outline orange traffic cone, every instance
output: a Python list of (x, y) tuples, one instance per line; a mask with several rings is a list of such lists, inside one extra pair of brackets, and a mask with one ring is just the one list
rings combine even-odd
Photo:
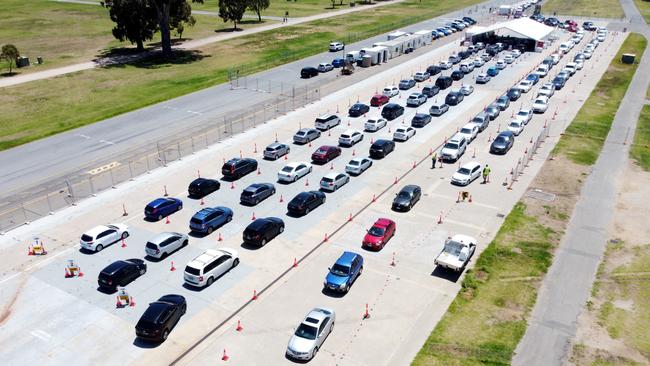
[(366, 302), (365, 311), (363, 315), (363, 319), (367, 319), (370, 318), (369, 310), (368, 305)]
[(126, 248), (127, 246), (125, 242), (125, 239), (122, 239), (122, 243), (121, 246), (122, 248)]
[(129, 305), (130, 307), (134, 307), (136, 304), (136, 303), (133, 297), (130, 297), (129, 300)]
[(30, 245), (28, 249), (28, 256), (32, 256), (35, 255), (33, 249), (34, 248)]
[(83, 277), (84, 275), (83, 271), (82, 273), (80, 266), (78, 269), (78, 273), (77, 276), (79, 277)]
[(254, 212), (253, 211), (252, 219), (250, 220), (255, 221), (256, 219), (256, 217)]
[(123, 306), (120, 300), (119, 296), (117, 296), (116, 299), (116, 308), (121, 308)]
[(236, 331), (240, 332), (243, 330), (243, 326), (242, 328), (241, 323), (239, 319), (237, 323)]
[(175, 271), (176, 269), (174, 265), (174, 263), (175, 262), (171, 261), (170, 271)]
[(297, 268), (298, 266), (297, 260), (294, 256), (294, 261), (292, 266), (293, 268)]
[(256, 291), (255, 289), (252, 297), (251, 300), (257, 300), (258, 298)]
[(226, 348), (225, 350), (224, 348), (223, 353), (221, 360), (224, 361), (228, 361), (229, 359), (229, 357), (226, 352)]
[(168, 215), (166, 218), (165, 224), (170, 224), (170, 220)]
[(218, 236), (217, 242), (218, 241), (223, 241), (223, 239), (221, 234), (219, 231)]

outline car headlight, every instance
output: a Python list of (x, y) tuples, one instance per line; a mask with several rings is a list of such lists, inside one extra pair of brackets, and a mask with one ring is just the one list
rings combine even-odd
[(344, 283), (340, 285), (339, 284), (339, 288), (344, 289), (346, 286), (346, 284)]

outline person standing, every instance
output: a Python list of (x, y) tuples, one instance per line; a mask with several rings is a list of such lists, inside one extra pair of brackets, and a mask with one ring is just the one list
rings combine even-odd
[(486, 164), (482, 172), (483, 180), (484, 185), (485, 183), (489, 182), (489, 175), (491, 170), (489, 166), (489, 165)]
[(437, 154), (438, 153), (434, 152), (433, 151), (431, 160), (432, 164), (432, 169), (435, 169), (437, 160)]

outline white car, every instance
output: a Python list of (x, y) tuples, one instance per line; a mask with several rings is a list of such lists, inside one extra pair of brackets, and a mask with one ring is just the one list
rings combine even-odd
[(288, 164), (284, 167), (278, 172), (278, 181), (285, 182), (295, 182), (300, 178), (308, 174), (312, 171), (312, 164), (305, 162), (294, 162)]
[(363, 134), (359, 131), (352, 129), (348, 129), (341, 134), (338, 141), (340, 146), (350, 146), (350, 147), (363, 140)]
[(334, 52), (344, 50), (345, 46), (343, 43), (339, 42), (331, 42), (329, 45), (329, 50), (330, 52)]
[(364, 128), (366, 131), (370, 131), (375, 132), (379, 130), (387, 125), (387, 120), (383, 118), (380, 118), (376, 119), (371, 119), (367, 120), (364, 124)]
[(506, 68), (507, 66), (507, 62), (505, 60), (501, 59), (497, 61), (495, 65), (497, 68), (498, 69), (502, 70)]
[(537, 96), (545, 96), (550, 98), (550, 97), (554, 95), (555, 89), (553, 84), (551, 83), (545, 83), (539, 90)]
[(373, 162), (370, 158), (364, 157), (357, 157), (350, 160), (346, 167), (346, 172), (353, 175), (359, 175), (372, 166)]
[(599, 34), (597, 37), (598, 42), (604, 42), (605, 40), (605, 34)]
[(441, 61), (438, 66), (442, 69), (445, 70), (449, 69), (453, 67), (453, 63), (452, 63), (448, 61)]
[(549, 56), (551, 57), (553, 61), (553, 65), (559, 64), (558, 63), (559, 61), (562, 57), (563, 56), (559, 53), (554, 53)]
[(486, 62), (482, 59), (478, 57), (474, 59), (473, 63), (475, 67), (482, 67), (485, 63)]
[(320, 182), (320, 186), (322, 190), (333, 192), (344, 185), (348, 183), (350, 179), (350, 175), (343, 173), (329, 173), (322, 178)]
[(479, 132), (479, 125), (475, 123), (468, 123), (461, 128), (458, 133), (464, 137), (468, 142), (468, 143), (474, 140), (478, 134)]
[(574, 62), (570, 62), (566, 64), (564, 68), (565, 69), (570, 71), (571, 75), (574, 75), (577, 70), (577, 64)]
[(515, 49), (510, 53), (516, 58), (517, 58), (521, 55), (521, 51), (519, 49)]
[(508, 54), (504, 56), (504, 60), (507, 64), (511, 64), (515, 59), (514, 55)]
[(515, 119), (522, 121), (526, 125), (532, 118), (533, 113), (531, 109), (527, 108), (521, 108), (515, 116)]
[(577, 70), (579, 70), (583, 69), (584, 65), (584, 61), (582, 60), (576, 60), (575, 62)]
[(548, 107), (548, 98), (543, 96), (540, 96), (534, 101), (533, 106), (533, 112), (538, 113), (545, 113)]
[(559, 47), (559, 51), (565, 54), (569, 52), (570, 48), (568, 43), (562, 43)]
[(383, 89), (383, 95), (390, 97), (388, 98), (399, 95), (399, 88), (396, 86), (388, 86)]
[(523, 80), (518, 84), (517, 88), (521, 89), (523, 93), (528, 93), (531, 89), (533, 85), (533, 82), (530, 80)]
[(515, 119), (510, 122), (507, 127), (508, 130), (514, 133), (515, 136), (518, 136), (522, 132), (524, 128), (524, 124), (523, 121)]
[(187, 245), (189, 241), (188, 235), (176, 232), (163, 232), (148, 240), (148, 241), (145, 245), (145, 254), (150, 257), (158, 259), (164, 258), (181, 248)]
[(396, 141), (406, 141), (416, 134), (416, 130), (412, 127), (408, 126), (409, 127), (398, 127), (393, 134), (393, 139)]
[(305, 361), (313, 359), (325, 340), (332, 331), (334, 327), (335, 319), (335, 311), (327, 308), (315, 308), (309, 312), (305, 318), (298, 327), (289, 341), (286, 352), (287, 358)]
[(319, 72), (323, 73), (324, 72), (328, 72), (333, 70), (333, 65), (332, 65), (328, 63), (320, 63), (317, 68)]
[(408, 98), (406, 102), (406, 106), (411, 106), (418, 107), (423, 104), (427, 101), (427, 96), (423, 94), (419, 93), (412, 93)]
[(440, 151), (439, 156), (445, 161), (456, 161), (463, 155), (466, 150), (467, 145), (467, 141), (463, 135), (456, 134), (445, 143)]
[(462, 84), (460, 90), (459, 88), (459, 92), (465, 96), (467, 96), (471, 95), (474, 91), (474, 87), (470, 84)]
[(213, 282), (235, 267), (239, 264), (238, 251), (228, 248), (221, 248), (219, 249), (208, 249), (202, 254), (195, 258), (186, 265), (184, 273), (184, 282), (189, 285), (196, 287), (203, 287), (212, 285)]
[(539, 65), (535, 71), (535, 72), (540, 78), (544, 78), (548, 73), (548, 67), (545, 65)]
[(468, 185), (480, 176), (482, 172), (482, 165), (476, 162), (472, 161), (461, 166), (452, 176), (451, 180), (452, 184), (464, 186)]
[(89, 251), (98, 252), (108, 246), (129, 236), (128, 226), (120, 223), (114, 223), (116, 224), (100, 225), (93, 228), (81, 235), (80, 242), (81, 247)]

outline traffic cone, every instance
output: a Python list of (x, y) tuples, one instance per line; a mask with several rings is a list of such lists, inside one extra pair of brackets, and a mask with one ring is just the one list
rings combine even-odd
[(204, 205), (205, 204), (204, 199), (205, 198), (201, 198), (200, 203), (200, 205)]
[(353, 219), (352, 214), (350, 213), (348, 218), (348, 222), (351, 222)]
[(333, 163), (331, 163), (330, 168), (330, 170), (333, 170), (334, 168)]
[(442, 216), (442, 212), (440, 212), (439, 218), (437, 223), (440, 224), (444, 223), (443, 222)]
[(251, 300), (257, 300), (258, 298), (256, 291), (255, 289), (252, 297)]
[(476, 157), (476, 153), (475, 155), (476, 151), (476, 148), (474, 148), (472, 158), (475, 158)]
[(32, 256), (35, 255), (33, 249), (33, 248), (30, 244), (28, 251), (28, 256)]
[(122, 243), (121, 246), (122, 248), (126, 248), (127, 246), (125, 242), (125, 239), (122, 239)]
[(473, 202), (472, 201), (472, 196), (470, 193), (469, 198), (469, 203)]
[(78, 272), (77, 277), (83, 277), (84, 275), (84, 273), (82, 272), (80, 267), (78, 267)]
[(353, 149), (352, 156), (356, 156), (355, 149)]
[(119, 296), (117, 296), (116, 299), (116, 308), (121, 308), (123, 306)]
[(165, 184), (164, 186), (164, 196), (167, 197), (168, 195), (167, 189)]
[(373, 195), (371, 203), (372, 202), (376, 202), (376, 197), (374, 193)]
[(67, 267), (66, 266), (65, 271), (65, 278), (69, 278), (73, 276), (71, 274)]
[(254, 152), (256, 155), (257, 151), (256, 142), (255, 144), (254, 142)]
[(286, 154), (285, 153), (284, 158), (285, 161), (288, 160), (288, 154)]
[(283, 195), (281, 194), (279, 202), (281, 203), (284, 202), (283, 197)]
[(309, 186), (309, 182), (308, 178), (306, 178), (305, 185), (305, 186)]
[(390, 266), (396, 267), (394, 266), (396, 266), (395, 261), (395, 252), (393, 252), (392, 256), (392, 260), (390, 264)]
[(122, 216), (128, 216), (128, 212), (126, 211), (125, 204), (123, 204), (123, 212)]
[(331, 137), (331, 129), (328, 129), (328, 137)]
[(325, 233), (323, 241), (326, 242), (328, 241), (328, 235), (329, 234)]
[(412, 169), (413, 167), (413, 169), (416, 168), (416, 161), (413, 161)]
[(170, 271), (175, 271), (176, 269), (174, 265), (174, 261), (171, 261)]
[(201, 178), (200, 174), (200, 170), (197, 169), (197, 178)]
[(221, 360), (224, 361), (228, 361), (229, 359), (229, 357), (226, 352), (226, 348), (225, 350), (224, 348), (223, 353)]
[(363, 318), (364, 320), (370, 318), (369, 310), (368, 305), (366, 302), (365, 311), (363, 315)]
[(528, 150), (526, 146), (524, 154), (527, 154), (528, 152)]
[(223, 239), (221, 234), (219, 231), (218, 236), (217, 242), (218, 241), (223, 241)]
[(374, 140), (371, 136), (371, 142), (370, 140), (371, 145), (374, 144)]
[(133, 297), (130, 297), (129, 300), (129, 306), (131, 307), (135, 307), (136, 305), (136, 303)]
[(242, 328), (241, 323), (239, 319), (237, 323), (236, 331), (240, 332), (243, 330), (243, 326)]
[(257, 170), (257, 175), (261, 175), (261, 171), (259, 167)]
[(398, 179), (396, 176), (393, 183), (393, 184), (397, 184), (398, 183)]
[(294, 257), (293, 265), (292, 266), (293, 268), (297, 268), (298, 266), (297, 259)]
[(311, 140), (310, 142), (309, 140), (308, 147), (312, 147)]
[(533, 139), (531, 136), (529, 143), (533, 144), (531, 143), (533, 143)]
[(252, 219), (250, 220), (255, 221), (256, 219), (256, 217), (254, 212), (253, 211)]
[(233, 180), (231, 183), (231, 187), (229, 188), (234, 189), (235, 189), (235, 185)]
[(168, 215), (166, 218), (165, 224), (170, 224), (170, 220)]

